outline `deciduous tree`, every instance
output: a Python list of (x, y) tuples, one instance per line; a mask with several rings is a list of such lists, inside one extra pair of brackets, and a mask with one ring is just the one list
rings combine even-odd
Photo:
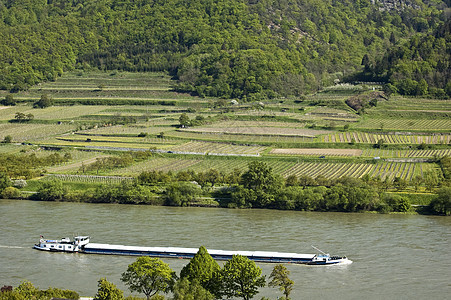
[(97, 293), (94, 298), (94, 300), (120, 300), (124, 299), (123, 292), (123, 291), (117, 288), (115, 284), (108, 282), (106, 278), (101, 278), (98, 282), (98, 289)]
[(131, 292), (135, 292), (144, 293), (148, 299), (149, 299), (160, 291), (165, 293), (170, 291), (175, 281), (175, 273), (169, 266), (169, 265), (157, 258), (151, 258), (147, 256), (143, 256), (138, 258), (135, 262), (129, 265), (127, 271), (123, 273), (121, 279), (129, 288)]
[(258, 288), (266, 286), (265, 276), (262, 276), (262, 270), (253, 261), (246, 257), (239, 255), (234, 255), (232, 259), (226, 262), (226, 263), (221, 271), (223, 285), (222, 290), (223, 294), (228, 297), (237, 297), (248, 300), (254, 297), (258, 292)]
[(220, 270), (220, 267), (217, 262), (213, 259), (204, 246), (201, 246), (198, 251), (186, 266), (181, 270), (180, 277), (182, 278), (186, 278), (191, 281), (197, 280), (202, 287), (214, 294), (217, 294), (218, 291), (216, 278)]
[(273, 269), (269, 278), (271, 280), (268, 285), (271, 287), (279, 287), (279, 290), (283, 292), (284, 295), (286, 300), (290, 299), (289, 297), (293, 287), (294, 283), (288, 276), (289, 276), (290, 272), (284, 265), (280, 264), (277, 264)]

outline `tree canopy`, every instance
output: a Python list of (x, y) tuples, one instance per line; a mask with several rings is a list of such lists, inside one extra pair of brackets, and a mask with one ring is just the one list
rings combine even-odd
[(205, 247), (201, 246), (198, 251), (186, 266), (183, 267), (180, 274), (180, 278), (186, 278), (191, 281), (195, 280), (204, 288), (209, 291), (213, 294), (217, 293), (217, 282), (215, 282), (220, 269), (220, 267), (216, 261), (212, 258)]
[[(50, 1), (0, 1), (0, 88), (16, 92), (43, 81), (54, 81), (66, 70), (97, 68), (104, 70), (151, 71), (166, 71), (178, 79), (177, 90), (204, 96), (235, 98), (250, 101), (278, 96), (298, 96), (361, 70), (374, 71), (368, 78), (380, 77), (384, 73), (400, 92), (411, 94), (413, 85), (415, 93), (442, 93), (451, 89), (446, 80), (435, 75), (446, 75), (449, 61), (449, 23), (445, 26), (445, 10), (450, 4), (445, 1), (402, 1), (403, 5), (392, 7), (390, 1), (308, 0), (282, 1), (201, 0), (189, 1), (178, 0), (160, 1), (81, 0), (73, 1), (54, 0)], [(412, 69), (416, 67), (419, 72), (411, 76)], [(410, 42), (403, 44), (411, 36)]]
[(147, 256), (143, 256), (138, 258), (135, 262), (129, 265), (127, 269), (122, 275), (121, 280), (129, 287), (130, 291), (135, 292), (144, 293), (148, 299), (149, 299), (158, 292), (169, 292), (175, 281), (175, 274), (169, 266), (169, 265), (157, 258), (151, 258)]
[(255, 262), (246, 257), (239, 255), (234, 255), (231, 260), (227, 261), (221, 271), (221, 277), (223, 286), (222, 291), (225, 296), (230, 297), (238, 297), (247, 300), (253, 298), (258, 292), (258, 287), (264, 287), (266, 283), (264, 274), (262, 277), (262, 271), (260, 267), (256, 266)]

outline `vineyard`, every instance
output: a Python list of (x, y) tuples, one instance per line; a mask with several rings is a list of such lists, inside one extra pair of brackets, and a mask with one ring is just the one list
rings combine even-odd
[[(38, 155), (53, 146), (71, 153), (70, 161), (45, 168), (49, 175), (42, 180), (56, 179), (76, 183), (117, 183), (128, 180), (144, 171), (178, 172), (185, 171), (204, 172), (212, 168), (227, 174), (235, 169), (245, 172), (249, 162), (257, 160), (265, 162), (276, 173), (286, 177), (291, 175), (324, 176), (331, 179), (346, 176), (359, 178), (366, 176), (393, 179), (398, 176), (408, 181), (431, 172), (440, 172), (434, 159), (451, 155), (451, 119), (442, 117), (451, 111), (451, 101), (394, 97), (395, 101), (381, 101), (362, 115), (357, 113), (345, 104), (345, 100), (357, 90), (329, 90), (299, 99), (289, 98), (234, 104), (230, 100), (201, 98), (170, 91), (172, 82), (169, 76), (159, 73), (111, 72), (71, 72), (53, 82), (46, 82), (27, 91), (21, 91), (13, 96), (20, 102), (15, 106), (0, 106), (0, 141), (10, 135), (14, 144), (0, 143), (0, 153), (34, 152)], [(154, 150), (150, 158), (125, 167), (98, 170), (101, 176), (81, 174), (81, 167), (94, 163), (98, 158), (122, 155), (124, 151), (138, 151)], [(32, 108), (32, 104), (45, 93), (52, 97), (55, 105), (42, 109)], [(34, 115), (33, 121), (28, 123), (9, 122), (19, 113)], [(191, 120), (203, 120), (186, 128), (180, 128), (180, 118), (183, 113)], [(379, 141), (383, 141), (383, 148), (373, 148)], [(417, 110), (421, 115), (416, 119), (414, 114)], [(397, 118), (392, 115), (399, 114), (407, 117)], [(32, 145), (19, 145), (23, 142)]]
[(26, 114), (32, 114), (35, 120), (54, 120), (56, 124), (58, 121), (70, 121), (81, 117), (87, 114), (99, 113), (100, 112), (107, 108), (107, 106), (55, 106), (49, 107), (45, 109), (39, 109), (33, 108), (29, 106), (24, 106), (16, 106), (5, 109), (0, 110), (0, 120), (13, 120), (15, 117), (15, 113), (20, 112)]
[(381, 129), (385, 130), (422, 131), (448, 131), (451, 127), (451, 119), (407, 119), (401, 118), (403, 119), (371, 119), (365, 120), (353, 126), (354, 128), (376, 130)]
[(451, 149), (431, 150), (397, 150), (377, 149), (371, 148), (373, 149), (363, 149), (361, 156), (366, 157), (370, 157), (393, 158), (433, 158), (437, 157), (438, 158), (446, 156), (451, 156)]
[(314, 136), (326, 133), (326, 131), (307, 129), (285, 128), (263, 127), (195, 127), (181, 130), (179, 130), (183, 132), (185, 131), (189, 132), (204, 133), (228, 134), (245, 135), (259, 135), (282, 136), (309, 137), (313, 138)]
[[(315, 178), (320, 175), (330, 179), (339, 178), (344, 176), (360, 178), (367, 174), (371, 177), (378, 177), (383, 180), (388, 177), (392, 180), (396, 177), (399, 177), (409, 181), (418, 176), (423, 177), (425, 172), (437, 172), (435, 168), (430, 164), (426, 163), (416, 163), (385, 161), (376, 163), (343, 163), (321, 162), (299, 162), (287, 161), (269, 160), (265, 162), (275, 173), (280, 174), (285, 177), (292, 175), (300, 176), (305, 175)], [(174, 172), (186, 170), (192, 170), (195, 172), (204, 172), (209, 169), (214, 169), (226, 173), (230, 172), (235, 169), (242, 171), (247, 170), (248, 160), (214, 159), (209, 159), (201, 158), (195, 159), (181, 158), (155, 157), (150, 160), (138, 163), (132, 166), (121, 169), (109, 171), (110, 175), (117, 174), (123, 174), (129, 176), (135, 176), (144, 171), (155, 171)]]
[(310, 137), (302, 136), (297, 136), (265, 135), (253, 135), (217, 133), (198, 132), (180, 131), (169, 131), (165, 133), (165, 136), (169, 137), (186, 139), (191, 140), (215, 141), (220, 142), (226, 142), (247, 144), (258, 143), (310, 143), (314, 141), (314, 138)]
[(418, 175), (422, 176), (425, 169), (430, 170), (427, 166), (427, 164), (388, 162), (383, 162), (375, 164), (363, 163), (315, 163), (304, 162), (302, 163), (297, 163), (282, 173), (284, 177), (292, 175), (300, 176), (301, 175), (306, 175), (314, 178), (321, 175), (331, 179), (343, 177), (344, 176), (360, 178), (367, 174), (371, 177), (378, 177), (383, 180), (387, 177), (391, 179), (398, 177), (408, 180), (410, 180)]
[(270, 154), (294, 155), (319, 156), (359, 156), (362, 154), (362, 150), (358, 149), (317, 149), (311, 148), (303, 149), (293, 148), (291, 149), (274, 149), (270, 151)]
[(47, 174), (42, 180), (46, 181), (53, 180), (58, 180), (66, 182), (85, 183), (91, 183), (114, 184), (118, 184), (124, 181), (131, 181), (135, 179), (132, 177), (110, 176), (83, 175), (79, 175), (57, 174)]
[(198, 142), (193, 141), (187, 143), (175, 146), (168, 148), (172, 151), (181, 152), (190, 152), (210, 154), (240, 154), (257, 155), (266, 149), (266, 147), (258, 146), (251, 146), (235, 145), (224, 143)]
[(392, 134), (382, 134), (362, 132), (337, 132), (331, 133), (318, 137), (319, 142), (332, 143), (357, 143), (376, 144), (379, 140), (383, 140), (385, 144), (423, 144), (421, 143), (430, 144), (447, 144), (451, 143), (451, 134), (437, 134), (433, 135), (429, 134), (421, 135)]
[(3, 140), (6, 136), (10, 136), (13, 138), (13, 142), (32, 142), (34, 143), (42, 139), (58, 135), (65, 133), (70, 132), (76, 129), (76, 126), (72, 124), (63, 124), (59, 125), (53, 124), (32, 124), (31, 126), (27, 124), (11, 123), (0, 123), (0, 139)]

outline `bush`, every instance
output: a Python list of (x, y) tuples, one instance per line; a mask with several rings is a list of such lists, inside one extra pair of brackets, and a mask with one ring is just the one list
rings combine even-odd
[(34, 103), (33, 107), (36, 108), (45, 108), (51, 106), (53, 103), (52, 98), (45, 94), (42, 94), (40, 100), (35, 103)]
[(167, 188), (164, 198), (165, 198), (165, 204), (172, 206), (189, 206), (189, 204), (196, 201), (196, 199), (202, 192), (201, 188), (197, 185), (187, 182), (177, 182), (170, 184)]
[(14, 106), (16, 105), (16, 101), (13, 96), (14, 95), (9, 94), (7, 95), (6, 95), (4, 99), (1, 101), (0, 102), (2, 105), (9, 106)]
[(451, 215), (451, 187), (444, 187), (440, 189), (439, 189), (437, 193), (437, 197), (431, 201), (430, 206), (431, 211), (435, 212), (434, 213), (446, 215)]
[(391, 209), (395, 212), (405, 212), (409, 211), (411, 206), (408, 198), (400, 196), (401, 195), (387, 195), (384, 200)]
[(2, 198), (5, 199), (16, 199), (20, 197), (20, 192), (17, 188), (13, 187), (6, 187), (1, 194)]
[(50, 201), (60, 201), (64, 200), (66, 195), (67, 195), (67, 188), (63, 186), (62, 182), (58, 180), (53, 180), (46, 182), (42, 182), (35, 197), (37, 200)]

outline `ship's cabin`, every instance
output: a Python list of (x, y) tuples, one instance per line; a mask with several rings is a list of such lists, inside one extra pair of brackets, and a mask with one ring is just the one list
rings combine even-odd
[(76, 245), (77, 243), (79, 246), (88, 244), (90, 240), (90, 237), (88, 236), (78, 236), (74, 237), (74, 241)]

